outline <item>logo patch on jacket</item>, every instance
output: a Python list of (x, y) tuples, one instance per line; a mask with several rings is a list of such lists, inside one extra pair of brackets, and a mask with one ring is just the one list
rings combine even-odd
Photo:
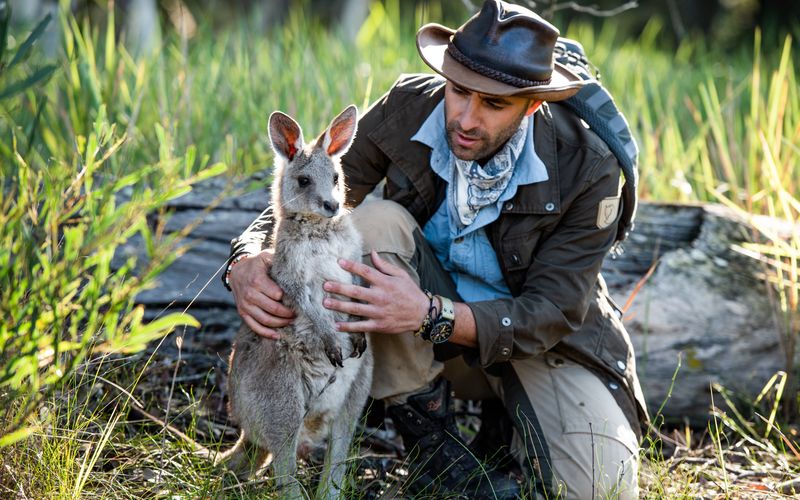
[(620, 198), (619, 196), (605, 198), (600, 201), (598, 208), (597, 223), (597, 227), (601, 229), (605, 228), (612, 224), (616, 219), (618, 214)]

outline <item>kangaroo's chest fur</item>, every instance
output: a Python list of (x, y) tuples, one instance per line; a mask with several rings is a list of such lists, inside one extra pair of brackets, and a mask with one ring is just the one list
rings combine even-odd
[(361, 251), (361, 240), (348, 218), (344, 216), (311, 224), (304, 220), (292, 219), (281, 221), (275, 232), (275, 257), (270, 276), (281, 286), (285, 294), (284, 304), (296, 310), (297, 316), (293, 324), (280, 330), (282, 338), (278, 343), (278, 348), (284, 350), (286, 355), (301, 367), (303, 374), (303, 382), (308, 392), (308, 408), (310, 414), (328, 413), (340, 405), (359, 370), (361, 358), (350, 358), (352, 347), (348, 336), (343, 333), (336, 335), (345, 361), (344, 366), (336, 369), (328, 359), (319, 341), (318, 316), (331, 316), (337, 321), (347, 321), (350, 315), (325, 309), (322, 300), (331, 294), (323, 290), (324, 281), (353, 282), (353, 277), (338, 264), (339, 257), (360, 261)]
[[(346, 215), (335, 219), (311, 222), (301, 219), (289, 219), (280, 221), (276, 227), (274, 238), (275, 253), (270, 275), (281, 286), (285, 294), (284, 303), (288, 306), (294, 308), (298, 314), (298, 320), (293, 327), (283, 329), (281, 333), (297, 342), (308, 342), (313, 334), (302, 319), (314, 320), (318, 314), (331, 312), (323, 308), (322, 301), (327, 294), (323, 289), (323, 282), (330, 281), (353, 283), (353, 276), (339, 266), (338, 259), (343, 258), (359, 261), (361, 256), (361, 239)], [(347, 320), (349, 315), (340, 313), (333, 313), (338, 321)]]

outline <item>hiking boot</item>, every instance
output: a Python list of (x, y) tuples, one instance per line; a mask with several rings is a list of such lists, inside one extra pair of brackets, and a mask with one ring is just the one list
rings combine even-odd
[(409, 493), (441, 498), (445, 496), (462, 495), (468, 498), (496, 498), (501, 499), (516, 498), (520, 492), (518, 484), (506, 475), (487, 467), (474, 456), (465, 442), (460, 438), (450, 406), (450, 393), (448, 380), (441, 378), (432, 384), (432, 388), (408, 397), (407, 403), (388, 407), (387, 412), (403, 439), (409, 462), (409, 478), (404, 486)]
[(519, 475), (522, 473), (511, 451), (510, 447), (513, 435), (513, 425), (501, 400), (495, 398), (481, 400), (480, 428), (477, 434), (470, 444), (470, 448), (476, 457), (497, 470), (505, 473), (512, 472)]

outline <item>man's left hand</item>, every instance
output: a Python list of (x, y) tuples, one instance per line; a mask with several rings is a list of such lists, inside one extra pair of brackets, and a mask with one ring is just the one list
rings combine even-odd
[(363, 318), (357, 321), (337, 323), (337, 328), (343, 332), (366, 332), (392, 334), (398, 334), (417, 330), (427, 314), (429, 306), (429, 299), (407, 272), (383, 259), (373, 249), (371, 257), (374, 268), (359, 262), (355, 262), (345, 259), (339, 259), (339, 265), (345, 270), (362, 278), (369, 287), (330, 281), (324, 283), (324, 290), (350, 298), (352, 301), (340, 300), (330, 297), (324, 299), (323, 305), (327, 308)]

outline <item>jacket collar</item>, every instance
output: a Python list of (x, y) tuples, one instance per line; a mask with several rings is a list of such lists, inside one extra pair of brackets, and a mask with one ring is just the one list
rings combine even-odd
[(514, 206), (503, 212), (526, 214), (558, 214), (561, 210), (560, 197), (560, 188), (557, 149), (555, 127), (548, 103), (545, 102), (534, 114), (534, 141), (537, 154), (547, 168), (548, 178), (546, 182), (520, 186), (514, 201)]
[(440, 182), (429, 166), (430, 148), (424, 144), (410, 140), (419, 128), (421, 119), (427, 117), (444, 97), (444, 80), (439, 84), (409, 100), (385, 118), (368, 136), (373, 142), (405, 175), (413, 185), (425, 205), (428, 218), (434, 213), (440, 201), (439, 196), (445, 193), (439, 188)]

